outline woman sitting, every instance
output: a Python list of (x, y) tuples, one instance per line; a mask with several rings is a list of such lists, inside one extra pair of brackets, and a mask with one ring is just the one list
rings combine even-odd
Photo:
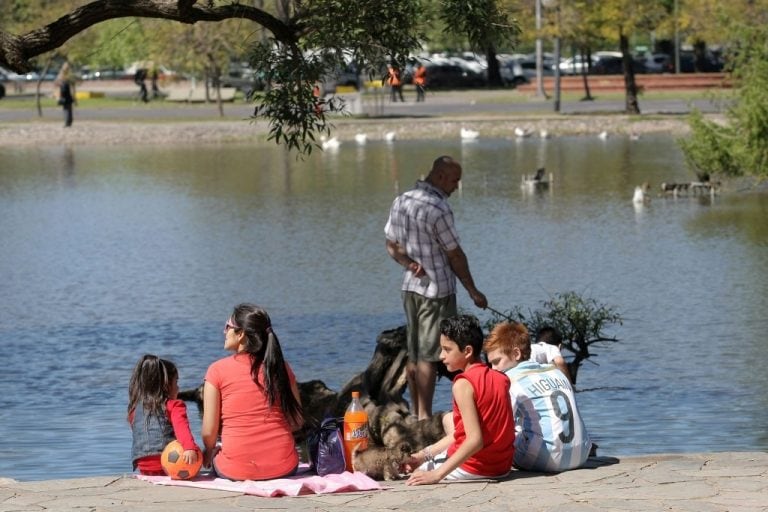
[[(284, 359), (278, 339), (271, 326), (271, 320), (265, 310), (253, 304), (241, 304), (236, 307), (224, 327), (224, 348), (235, 354), (212, 363), (206, 372), (203, 396), (204, 408), (201, 434), (204, 442), (204, 464), (221, 477), (233, 480), (264, 480), (288, 476), (295, 473), (299, 461), (292, 433), (302, 425), (302, 413), (298, 389), (293, 371)], [(221, 433), (221, 445), (216, 445)]]

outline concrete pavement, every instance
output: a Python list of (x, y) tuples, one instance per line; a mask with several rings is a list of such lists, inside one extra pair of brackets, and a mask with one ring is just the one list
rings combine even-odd
[(768, 511), (768, 452), (725, 452), (697, 454), (666, 454), (620, 458), (602, 456), (591, 459), (585, 468), (555, 475), (515, 472), (505, 481), (464, 482), (418, 487), (406, 487), (403, 481), (386, 482), (387, 490), (297, 497), (262, 498), (219, 491), (179, 487), (155, 486), (126, 475), (32, 482), (19, 482), (0, 478), (0, 512), (44, 510), (50, 512), (80, 510), (113, 512), (124, 511), (166, 512), (177, 510), (188, 512), (243, 510), (364, 510), (368, 512), (383, 510), (476, 510), (485, 512), (515, 510), (527, 511), (540, 510), (583, 511), (618, 510), (716, 512), (723, 511)]
[[(390, 102), (386, 91), (367, 94), (361, 100), (360, 109), (356, 111), (352, 108), (357, 95), (346, 96), (349, 109), (354, 113), (378, 117), (419, 117), (466, 116), (486, 114), (516, 116), (554, 114), (553, 99), (536, 98), (533, 93), (504, 89), (475, 89), (456, 91), (427, 91), (426, 102), (416, 103), (414, 90), (406, 89), (406, 103)], [(125, 106), (91, 107), (88, 100), (81, 100), (75, 108), (75, 121), (82, 120), (114, 121), (121, 120), (189, 120), (220, 119), (216, 104), (151, 101), (147, 104), (138, 101), (137, 88), (131, 81), (119, 81), (84, 81), (77, 86), (80, 92), (96, 92), (112, 98), (123, 98)], [(689, 113), (693, 107), (705, 113), (722, 112), (722, 106), (711, 100), (702, 92), (700, 97), (689, 97), (657, 99), (647, 99), (641, 95), (639, 101), (642, 114), (680, 115)], [(594, 102), (575, 99), (563, 99), (560, 114), (572, 115), (617, 114), (625, 111), (625, 99), (621, 96), (596, 93)], [(29, 87), (21, 94), (9, 91), (7, 98), (0, 102), (0, 121), (30, 121), (39, 120), (36, 109), (5, 108), (17, 99), (32, 97), (33, 89)], [(225, 117), (232, 119), (248, 119), (253, 113), (253, 104), (240, 100), (224, 104)], [(163, 89), (164, 93), (172, 96), (174, 92), (189, 91), (189, 84), (176, 84)], [(45, 116), (59, 118), (61, 114), (61, 107), (52, 105), (44, 108)], [(50, 83), (45, 82), (42, 91), (44, 95), (51, 95)]]

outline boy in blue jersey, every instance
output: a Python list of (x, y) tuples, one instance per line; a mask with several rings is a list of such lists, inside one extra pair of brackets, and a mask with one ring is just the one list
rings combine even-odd
[(528, 331), (523, 324), (512, 322), (504, 322), (495, 326), (483, 345), (487, 359), (493, 369), (504, 372), (511, 380), (510, 395), (515, 417), (516, 433), (514, 463), (517, 468), (524, 470), (550, 472), (560, 472), (580, 467), (588, 458), (592, 444), (577, 408), (574, 391), (568, 378), (554, 366), (530, 361), (531, 346)]

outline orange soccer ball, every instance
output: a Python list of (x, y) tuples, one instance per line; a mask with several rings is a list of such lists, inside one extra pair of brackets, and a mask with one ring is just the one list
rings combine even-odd
[(197, 452), (198, 457), (196, 463), (192, 464), (187, 464), (182, 457), (184, 449), (180, 442), (173, 440), (166, 446), (161, 455), (161, 465), (166, 474), (175, 480), (185, 480), (193, 478), (198, 474), (202, 466), (203, 458), (202, 452), (198, 449)]

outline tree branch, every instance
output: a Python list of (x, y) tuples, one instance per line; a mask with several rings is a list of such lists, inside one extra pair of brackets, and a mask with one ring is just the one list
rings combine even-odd
[(299, 29), (298, 25), (283, 22), (261, 9), (235, 3), (216, 7), (197, 6), (195, 0), (95, 0), (66, 14), (50, 24), (22, 35), (16, 35), (0, 30), (0, 65), (19, 73), (30, 71), (32, 67), (29, 60), (34, 57), (55, 49), (77, 34), (98, 23), (112, 19), (128, 17), (138, 17), (164, 19), (190, 24), (200, 21), (216, 22), (233, 18), (251, 19), (271, 32), (277, 40), (289, 45), (295, 43)]

